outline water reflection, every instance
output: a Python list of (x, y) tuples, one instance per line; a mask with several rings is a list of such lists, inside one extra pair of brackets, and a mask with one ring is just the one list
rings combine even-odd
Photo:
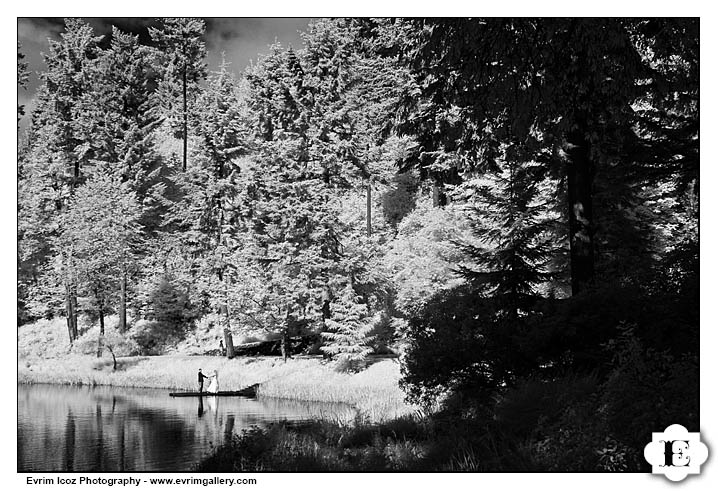
[(353, 417), (354, 412), (348, 405), (305, 403), (272, 399), (253, 400), (233, 397), (171, 398), (166, 390), (72, 387), (45, 385), (18, 385), (18, 471), (97, 471), (188, 471), (215, 447), (229, 441), (232, 435), (252, 426), (263, 426), (278, 420), (297, 421), (316, 418), (345, 419)]

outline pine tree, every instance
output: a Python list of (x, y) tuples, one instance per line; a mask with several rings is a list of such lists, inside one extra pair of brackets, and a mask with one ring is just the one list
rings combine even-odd
[[(94, 36), (91, 27), (80, 19), (65, 19), (66, 29), (61, 35), (61, 41), (50, 40), (48, 53), (44, 55), (46, 70), (40, 74), (41, 85), (36, 96), (36, 104), (29, 131), (29, 149), (26, 155), (22, 178), (19, 184), (19, 197), (25, 204), (21, 212), (22, 218), (19, 224), (21, 270), (30, 269), (33, 283), (45, 267), (44, 262), (48, 260), (48, 244), (57, 234), (57, 221), (65, 211), (76, 187), (83, 182), (85, 169), (91, 161), (85, 143), (78, 133), (77, 122), (81, 117), (83, 109), (79, 103), (81, 96), (90, 91), (96, 61), (101, 51), (98, 45), (103, 36)], [(66, 315), (71, 343), (77, 336), (77, 289), (71, 263), (59, 269), (66, 272), (63, 290), (66, 297)]]
[(183, 143), (182, 171), (187, 171), (188, 124), (190, 107), (199, 87), (198, 83), (206, 76), (206, 66), (204, 62), (206, 50), (203, 38), (205, 31), (205, 23), (199, 18), (161, 18), (159, 28), (150, 28), (149, 32), (152, 39), (157, 45), (160, 51), (158, 62), (164, 69), (163, 77), (158, 90), (158, 97), (165, 116), (170, 121), (173, 128), (180, 130)]
[(326, 345), (321, 347), (322, 351), (336, 360), (338, 369), (345, 371), (356, 371), (363, 368), (367, 357), (372, 351), (370, 344), (372, 340), (369, 334), (373, 327), (369, 313), (368, 305), (362, 303), (350, 285), (346, 285), (339, 293), (334, 303), (332, 318), (325, 320), (326, 329), (321, 335), (326, 341)]
[[(92, 173), (115, 177), (117, 181), (128, 183), (146, 205), (144, 222), (152, 225), (152, 215), (157, 215), (158, 195), (163, 189), (156, 176), (160, 173), (159, 160), (154, 149), (154, 135), (158, 122), (154, 112), (154, 101), (152, 89), (155, 83), (155, 74), (151, 64), (153, 58), (151, 49), (138, 43), (138, 36), (124, 33), (113, 26), (110, 47), (101, 53), (93, 67), (92, 84), (86, 92), (80, 96), (77, 104), (81, 109), (74, 123), (78, 136), (84, 143), (85, 153), (90, 156), (94, 169)], [(119, 281), (121, 295), (119, 312), (121, 332), (127, 328), (127, 312), (128, 294), (132, 278), (138, 272), (134, 269), (121, 271)]]
[(87, 153), (88, 143), (78, 131), (77, 123), (86, 108), (80, 103), (82, 96), (91, 91), (97, 59), (100, 55), (99, 43), (104, 36), (94, 36), (90, 25), (79, 19), (65, 19), (66, 31), (61, 34), (62, 41), (49, 40), (49, 52), (45, 56), (47, 70), (40, 75), (42, 86), (39, 92), (37, 107), (33, 115), (33, 128), (45, 130), (43, 136), (48, 139), (41, 143), (51, 148), (65, 159), (66, 170), (72, 177), (71, 186), (76, 186), (81, 183), (83, 168), (88, 165), (91, 155)]
[(333, 157), (315, 153), (319, 143), (315, 137), (317, 129), (312, 123), (312, 107), (308, 103), (311, 93), (305, 84), (305, 72), (297, 52), (285, 51), (275, 44), (270, 53), (249, 74), (251, 107), (258, 117), (258, 133), (260, 138), (255, 156), (248, 162), (242, 174), (242, 207), (247, 225), (247, 232), (243, 239), (244, 245), (257, 266), (252, 269), (266, 286), (250, 303), (268, 305), (273, 317), (266, 319), (286, 333), (290, 323), (287, 319), (319, 319), (321, 293), (332, 275), (340, 252), (338, 226), (335, 220), (337, 205), (339, 198), (334, 186), (341, 185), (341, 177), (332, 166)]
[(493, 171), (466, 180), (459, 188), (459, 192), (466, 200), (466, 210), (474, 237), (471, 243), (458, 243), (469, 257), (469, 264), (460, 266), (460, 273), (479, 289), (482, 294), (493, 299), (500, 315), (514, 321), (530, 312), (532, 307), (541, 295), (539, 288), (555, 277), (555, 271), (551, 271), (551, 265), (561, 253), (563, 230), (560, 226), (562, 215), (555, 207), (555, 184), (544, 175), (545, 169), (537, 162), (520, 162), (509, 147)]
[[(568, 215), (572, 292), (576, 294), (595, 281), (598, 218), (594, 212), (594, 186), (596, 177), (611, 164), (634, 161), (649, 155), (652, 162), (662, 162), (655, 151), (659, 147), (633, 131), (639, 122), (637, 108), (642, 107), (647, 99), (666, 100), (678, 93), (684, 101), (693, 97), (685, 76), (666, 77), (661, 68), (672, 64), (669, 52), (680, 53), (678, 64), (691, 73), (697, 65), (695, 37), (697, 27), (695, 22), (663, 22), (611, 19), (464, 19), (436, 20), (409, 21), (410, 40), (405, 51), (416, 80), (421, 88), (421, 97), (406, 98), (402, 129), (417, 137), (420, 144), (413, 157), (413, 166), (423, 167), (434, 165), (444, 153), (456, 159), (447, 168), (460, 171), (485, 164), (500, 155), (499, 146), (503, 140), (517, 141), (538, 133), (552, 138), (543, 142), (551, 150), (549, 162), (536, 155), (533, 160), (552, 166), (559, 164), (565, 177)], [(684, 144), (671, 138), (670, 150), (663, 156), (669, 161), (694, 162), (693, 157), (685, 159), (679, 155), (695, 155), (677, 149)], [(656, 51), (641, 48), (641, 44), (661, 47)], [(659, 114), (657, 121), (669, 121), (673, 117)], [(682, 127), (692, 132), (695, 126), (690, 123)], [(659, 53), (660, 62), (649, 53)]]
[(228, 299), (228, 290), (232, 287), (234, 279), (230, 255), (243, 244), (237, 234), (241, 224), (240, 209), (238, 204), (240, 164), (243, 156), (250, 151), (253, 138), (250, 119), (243, 89), (231, 73), (228, 64), (223, 62), (218, 71), (210, 74), (207, 86), (202, 88), (192, 109), (192, 117), (189, 122), (196, 137), (192, 150), (193, 162), (184, 173), (177, 172), (169, 177), (173, 195), (162, 200), (168, 210), (163, 223), (165, 231), (160, 238), (160, 248), (167, 254), (159, 258), (149, 267), (150, 275), (157, 278), (172, 278), (174, 288), (184, 292), (190, 306), (212, 313), (228, 329), (234, 305)]
[[(289, 318), (323, 328), (319, 320), (331, 316), (332, 285), (342, 283), (342, 279), (351, 278), (356, 290), (367, 296), (376, 283), (377, 272), (369, 271), (370, 257), (375, 256), (376, 242), (365, 248), (356, 235), (357, 223), (346, 220), (345, 205), (353, 202), (354, 193), (368, 183), (373, 174), (385, 176), (384, 168), (372, 168), (372, 160), (380, 153), (381, 132), (365, 113), (366, 105), (382, 98), (370, 90), (371, 81), (363, 83), (361, 73), (370, 74), (369, 68), (359, 69), (362, 54), (356, 49), (358, 28), (343, 20), (323, 20), (313, 23), (304, 38), (306, 48), (296, 51), (276, 45), (247, 74), (250, 91), (250, 105), (258, 120), (257, 131), (259, 139), (255, 156), (248, 161), (241, 175), (241, 200), (246, 232), (242, 239), (245, 253), (236, 262), (238, 269), (254, 277), (243, 282), (261, 286), (251, 290), (239, 289), (236, 297), (244, 312), (251, 313), (250, 323), (269, 325), (286, 333), (289, 329)], [(261, 315), (264, 309), (272, 315)]]

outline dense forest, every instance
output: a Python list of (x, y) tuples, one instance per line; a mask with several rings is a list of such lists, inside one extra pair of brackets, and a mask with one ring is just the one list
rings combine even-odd
[[(403, 388), (412, 403), (458, 417), (510, 422), (515, 441), (537, 441), (543, 470), (639, 469), (649, 434), (675, 422), (698, 431), (699, 265), (699, 23), (697, 19), (329, 19), (312, 21), (298, 50), (276, 44), (238, 77), (228, 63), (207, 67), (203, 20), (166, 18), (148, 30), (148, 42), (115, 28), (109, 36), (99, 36), (81, 19), (68, 19), (60, 40), (51, 40), (31, 114), (18, 105), (18, 118), (31, 118), (27, 132), (18, 135), (18, 326), (44, 318), (65, 318), (69, 345), (91, 332), (99, 357), (105, 347), (145, 354), (161, 353), (198, 329), (243, 341), (274, 335), (286, 357), (296, 352), (291, 340), (312, 338), (310, 351), (336, 361), (339, 370), (360, 371), (370, 353), (399, 353)], [(18, 44), (18, 85), (27, 82), (27, 67)], [(593, 441), (605, 442), (602, 454), (587, 450)]]

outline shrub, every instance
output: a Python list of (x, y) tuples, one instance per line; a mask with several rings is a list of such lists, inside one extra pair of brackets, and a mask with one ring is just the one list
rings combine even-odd
[(141, 355), (152, 355), (161, 354), (168, 348), (175, 345), (181, 341), (184, 333), (178, 326), (169, 324), (163, 322), (147, 320), (141, 320), (136, 322), (128, 331), (130, 338), (138, 345)]
[(396, 324), (391, 316), (385, 311), (379, 311), (371, 319), (370, 329), (368, 332), (369, 342), (374, 354), (384, 354), (393, 353), (390, 347), (393, 343), (396, 336), (395, 328)]
[(633, 326), (625, 324), (620, 327), (621, 335), (608, 346), (615, 352), (614, 365), (603, 387), (602, 402), (606, 409), (607, 424), (612, 434), (631, 449), (634, 461), (646, 467), (641, 457), (643, 447), (651, 438), (651, 432), (661, 431), (671, 424), (679, 423), (691, 431), (699, 431), (699, 406), (698, 357), (687, 354), (678, 356), (670, 354), (668, 350), (659, 351), (653, 348), (646, 348), (643, 342), (637, 338)]
[(396, 238), (387, 244), (388, 250), (384, 259), (384, 265), (390, 272), (392, 281), (396, 289), (396, 308), (405, 316), (416, 315), (432, 296), (441, 290), (454, 287), (462, 281), (455, 272), (456, 265), (466, 260), (466, 256), (452, 241), (463, 239), (470, 241), (469, 223), (452, 207), (438, 208), (432, 207), (430, 200), (422, 200), (417, 203), (417, 207), (400, 222)]
[(158, 322), (166, 326), (174, 326), (183, 327), (196, 318), (195, 312), (191, 309), (188, 294), (181, 287), (177, 286), (172, 277), (165, 275), (161, 275), (148, 285), (141, 290), (140, 296), (146, 306), (146, 311), (145, 315), (146, 319)]
[(546, 430), (556, 425), (566, 410), (576, 404), (586, 400), (596, 393), (600, 384), (597, 374), (590, 374), (581, 376), (573, 374), (551, 380), (544, 380), (534, 377), (524, 379), (517, 383), (515, 387), (508, 390), (499, 398), (495, 410), (496, 419), (500, 422), (514, 434), (521, 437), (544, 437)]
[(29, 357), (50, 358), (56, 358), (68, 353), (71, 347), (66, 320), (62, 317), (58, 317), (53, 319), (40, 319), (32, 323), (23, 325), (18, 327), (18, 356), (21, 358)]
[(519, 329), (518, 322), (510, 322), (497, 319), (491, 302), (481, 297), (467, 284), (456, 288), (440, 292), (431, 299), (418, 315), (410, 319), (406, 337), (407, 346), (403, 356), (402, 377), (401, 383), (411, 401), (423, 405), (432, 405), (442, 394), (461, 392), (472, 397), (484, 398), (498, 388), (511, 383), (514, 377), (518, 376), (524, 364), (513, 339)]
[[(140, 348), (129, 333), (121, 333), (117, 328), (118, 320), (116, 316), (108, 318), (108, 322), (105, 326), (105, 333), (102, 339), (103, 354), (107, 350), (114, 358), (118, 356), (133, 356), (140, 353)], [(99, 326), (93, 326), (85, 331), (74, 343), (73, 348), (73, 353), (89, 355), (97, 353), (99, 337)]]

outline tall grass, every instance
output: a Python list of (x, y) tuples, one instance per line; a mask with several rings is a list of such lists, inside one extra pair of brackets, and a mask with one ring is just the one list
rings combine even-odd
[(273, 371), (261, 386), (261, 394), (273, 397), (328, 402), (340, 402), (352, 404), (371, 421), (381, 421), (398, 417), (413, 413), (418, 408), (405, 404), (403, 392), (397, 387), (400, 375), (398, 362), (390, 360), (383, 360), (356, 374), (339, 373), (312, 360), (294, 360), (293, 364)]

